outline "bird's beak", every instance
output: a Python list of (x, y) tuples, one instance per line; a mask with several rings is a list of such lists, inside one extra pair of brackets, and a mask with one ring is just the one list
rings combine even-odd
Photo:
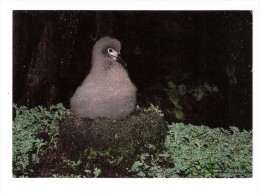
[(121, 57), (119, 53), (117, 57), (116, 58), (117, 63), (118, 61), (125, 69), (127, 66), (127, 64)]

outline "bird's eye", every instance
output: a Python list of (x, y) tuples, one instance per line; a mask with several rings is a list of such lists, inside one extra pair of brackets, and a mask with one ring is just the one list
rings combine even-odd
[(113, 49), (112, 48), (108, 48), (108, 52), (111, 53), (113, 52)]

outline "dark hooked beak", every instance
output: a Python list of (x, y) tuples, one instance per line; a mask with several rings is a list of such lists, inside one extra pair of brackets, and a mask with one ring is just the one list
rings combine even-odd
[(118, 55), (116, 58), (117, 63), (118, 61), (125, 69), (127, 67), (127, 63), (123, 60), (119, 54)]

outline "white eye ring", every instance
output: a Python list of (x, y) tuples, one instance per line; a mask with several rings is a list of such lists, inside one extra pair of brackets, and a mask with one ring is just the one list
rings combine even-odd
[(108, 54), (112, 56), (113, 57), (118, 57), (118, 52), (111, 48), (108, 48), (107, 50)]
[(115, 51), (111, 48), (108, 48), (108, 53), (113, 53)]

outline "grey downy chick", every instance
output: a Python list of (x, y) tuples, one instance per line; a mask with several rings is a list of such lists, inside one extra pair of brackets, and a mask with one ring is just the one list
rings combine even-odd
[(85, 117), (93, 119), (100, 117), (107, 118), (113, 120), (122, 119), (126, 117), (135, 109), (136, 103), (136, 88), (131, 81), (125, 68), (126, 64), (120, 56), (121, 44), (118, 40), (110, 37), (103, 37), (96, 42), (92, 51), (92, 66), (90, 72), (83, 82), (81, 86), (79, 86), (70, 100), (70, 109), (76, 116)]

